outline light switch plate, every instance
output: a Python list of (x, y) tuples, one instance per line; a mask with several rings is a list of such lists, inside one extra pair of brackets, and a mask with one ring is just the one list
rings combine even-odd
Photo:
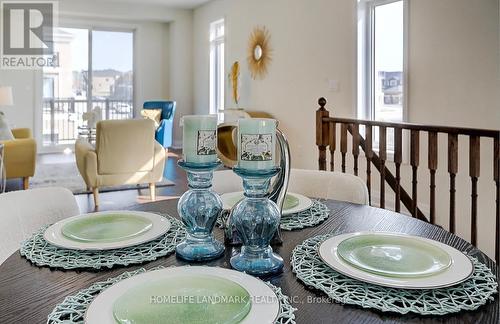
[(333, 79), (329, 79), (328, 82), (328, 87), (330, 92), (339, 92), (340, 86), (340, 84), (338, 80)]

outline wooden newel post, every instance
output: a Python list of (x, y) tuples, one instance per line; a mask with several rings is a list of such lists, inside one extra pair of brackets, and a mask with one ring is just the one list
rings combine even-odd
[(319, 150), (319, 157), (318, 161), (319, 165), (319, 170), (326, 170), (326, 149), (329, 143), (329, 122), (324, 120), (325, 117), (329, 117), (329, 113), (326, 109), (325, 106), (327, 102), (325, 98), (321, 97), (318, 101), (320, 108), (316, 112), (316, 144)]

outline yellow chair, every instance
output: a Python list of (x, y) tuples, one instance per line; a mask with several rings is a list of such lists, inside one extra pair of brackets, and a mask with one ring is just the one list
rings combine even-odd
[(35, 172), (36, 158), (37, 149), (36, 142), (33, 138), (30, 129), (26, 128), (19, 128), (11, 130), (15, 138), (14, 140), (0, 141), (4, 146), (4, 156), (3, 156), (6, 174), (7, 179), (18, 178), (23, 178), (23, 189), (29, 189), (29, 178), (33, 176)]
[(77, 140), (75, 154), (78, 169), (88, 188), (93, 190), (95, 206), (99, 206), (99, 187), (150, 183), (151, 200), (155, 200), (155, 183), (162, 180), (166, 157), (165, 149), (155, 140), (155, 131), (154, 122), (149, 119), (136, 119), (132, 120), (110, 120), (97, 123), (96, 136), (96, 147), (92, 146), (86, 140)]

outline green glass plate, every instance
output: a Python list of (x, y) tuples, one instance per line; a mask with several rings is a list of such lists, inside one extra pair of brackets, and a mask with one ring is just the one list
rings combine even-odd
[(198, 324), (231, 324), (241, 322), (250, 311), (252, 306), (250, 295), (245, 289), (235, 282), (219, 277), (207, 275), (189, 275), (181, 277), (177, 276), (154, 281), (129, 290), (115, 301), (113, 307), (113, 316), (118, 323), (129, 324), (162, 323), (179, 324), (183, 323)]
[(148, 219), (139, 215), (129, 214), (120, 214), (107, 214), (82, 218), (70, 222), (64, 225), (61, 230), (63, 235), (67, 238), (73, 240), (87, 242), (112, 242), (126, 240), (137, 236), (149, 231), (152, 227), (152, 222)]
[[(283, 210), (288, 210), (295, 207), (299, 205), (299, 199), (295, 196), (292, 194), (286, 194), (285, 199), (283, 206)], [(233, 206), (240, 201), (244, 196), (242, 192), (240, 195), (234, 195), (234, 196), (227, 199), (226, 203), (231, 206)]]
[(396, 235), (380, 234), (364, 234), (348, 238), (341, 242), (337, 248), (337, 252), (341, 259), (353, 266), (361, 270), (383, 276), (403, 278), (412, 278), (433, 275), (442, 271), (449, 267), (452, 262), (451, 258), (448, 253), (439, 247), (415, 238)]

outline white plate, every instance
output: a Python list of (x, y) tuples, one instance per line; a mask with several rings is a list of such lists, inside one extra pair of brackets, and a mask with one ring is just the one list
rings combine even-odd
[[(382, 232), (359, 232), (357, 233), (350, 233), (334, 236), (321, 243), (318, 249), (318, 253), (321, 259), (329, 266), (336, 271), (349, 277), (365, 282), (382, 286), (388, 287), (408, 289), (429, 289), (446, 287), (458, 284), (466, 280), (472, 275), (474, 268), (472, 262), (466, 255), (454, 248), (446, 244), (425, 238), (403, 234)], [(337, 247), (342, 241), (355, 235), (370, 234), (376, 234), (391, 235), (409, 237), (420, 240), (434, 245), (442, 249), (448, 253), (452, 260), (452, 264), (445, 270), (434, 275), (424, 277), (408, 278), (398, 278), (378, 275), (361, 270), (352, 266), (343, 260), (337, 253)]]
[[(44, 234), (45, 240), (51, 244), (61, 248), (77, 250), (106, 250), (117, 249), (136, 245), (151, 241), (165, 234), (170, 229), (171, 225), (169, 220), (159, 214), (136, 211), (119, 211), (111, 211), (92, 213), (75, 216), (60, 221), (47, 228)], [(88, 242), (72, 240), (63, 235), (62, 230), (63, 226), (68, 223), (75, 220), (80, 220), (84, 218), (98, 217), (102, 215), (111, 214), (118, 214), (136, 215), (146, 218), (151, 221), (153, 225), (151, 229), (140, 235), (124, 240), (113, 242)]]
[[(287, 193), (287, 195), (292, 195), (296, 197), (299, 201), (298, 205), (292, 208), (285, 210), (281, 214), (286, 215), (297, 213), (309, 209), (313, 205), (313, 201), (309, 198), (303, 195), (295, 193)], [(233, 202), (235, 197), (243, 197), (243, 191), (238, 191), (240, 192), (236, 192), (226, 193), (221, 195), (221, 199), (223, 203), (223, 209), (230, 210), (234, 206)]]
[(89, 306), (85, 314), (85, 324), (116, 324), (113, 315), (113, 306), (115, 301), (130, 289), (137, 287), (141, 284), (153, 280), (170, 276), (210, 275), (230, 280), (238, 284), (248, 291), (252, 299), (252, 306), (250, 311), (241, 323), (247, 324), (260, 323), (273, 323), (279, 314), (279, 301), (273, 290), (262, 281), (249, 275), (233, 270), (215, 267), (197, 266), (186, 266), (182, 267), (175, 267), (151, 271), (126, 279), (113, 285), (99, 294)]

